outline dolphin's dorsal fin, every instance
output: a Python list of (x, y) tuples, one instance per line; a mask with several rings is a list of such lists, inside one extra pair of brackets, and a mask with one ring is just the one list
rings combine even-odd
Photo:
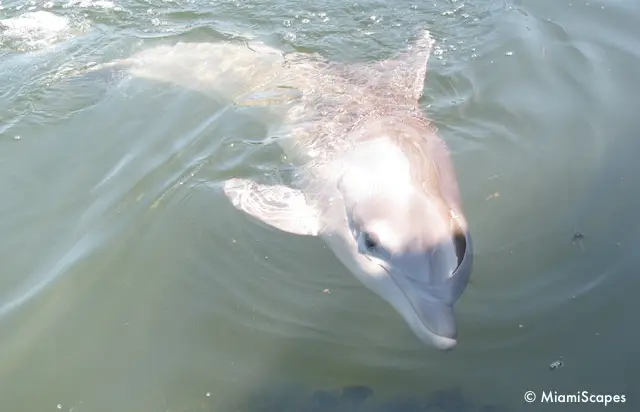
[(424, 89), (424, 83), (426, 78), (428, 61), (434, 42), (428, 30), (422, 30), (415, 41), (403, 52), (394, 58), (377, 62), (363, 66), (358, 69), (360, 75), (367, 79), (368, 86), (391, 93), (401, 95), (408, 99), (418, 100), (422, 97)]

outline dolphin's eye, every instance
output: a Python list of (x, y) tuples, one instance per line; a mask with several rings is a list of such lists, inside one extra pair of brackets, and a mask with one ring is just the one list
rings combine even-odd
[(363, 236), (363, 242), (366, 249), (370, 251), (376, 249), (378, 246), (378, 241), (372, 237), (372, 235), (364, 231)]

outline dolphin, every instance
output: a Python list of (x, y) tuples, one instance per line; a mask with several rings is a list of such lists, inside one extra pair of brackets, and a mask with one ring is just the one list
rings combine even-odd
[(265, 144), (278, 143), (296, 172), (290, 182), (268, 183), (237, 177), (222, 182), (224, 193), (236, 208), (273, 227), (291, 234), (320, 237), (349, 272), (396, 310), (420, 340), (439, 349), (448, 350), (457, 346), (457, 331), (454, 305), (466, 289), (472, 270), (473, 253), (469, 226), (464, 214), (455, 169), (445, 144), (422, 112), (419, 103), (424, 91), (428, 59), (435, 41), (424, 29), (408, 47), (394, 58), (373, 63), (343, 64), (330, 61), (317, 54), (285, 53), (259, 42), (242, 45), (229, 42), (220, 44), (184, 43), (147, 50), (123, 63), (134, 75), (166, 81), (199, 91), (232, 94), (236, 105), (268, 107), (279, 113), (280, 121), (269, 132)]

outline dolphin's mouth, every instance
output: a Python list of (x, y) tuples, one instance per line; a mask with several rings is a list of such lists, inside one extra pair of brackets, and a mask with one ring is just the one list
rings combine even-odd
[[(434, 301), (420, 300), (417, 305), (408, 295), (395, 278), (385, 267), (381, 265), (382, 269), (386, 272), (404, 296), (419, 322), (426, 331), (428, 336), (426, 337), (432, 345), (441, 350), (449, 350), (454, 348), (457, 343), (457, 327), (453, 307), (442, 302)], [(416, 331), (421, 339), (425, 339), (424, 332)]]
[(452, 300), (448, 302), (435, 298), (427, 298), (411, 299), (409, 295), (391, 273), (386, 271), (398, 288), (403, 294), (414, 312), (421, 325), (424, 329), (420, 335), (428, 335), (422, 337), (427, 339), (437, 348), (443, 350), (451, 350), (457, 345), (457, 325), (453, 305), (462, 294), (468, 282), (472, 262), (470, 237), (468, 232), (464, 230), (460, 221), (452, 215), (454, 227), (452, 239), (454, 244), (457, 258), (457, 266), (447, 281), (454, 283), (452, 290), (453, 291)]
[(470, 245), (468, 232), (464, 230), (457, 217), (452, 214), (452, 220), (455, 227), (453, 234), (453, 241), (455, 248), (457, 259), (457, 266), (451, 275), (450, 281), (457, 283), (457, 287), (453, 296), (454, 301), (449, 304), (436, 300), (432, 301), (422, 299), (415, 303), (411, 303), (418, 317), (426, 329), (434, 335), (432, 338), (436, 347), (445, 350), (449, 350), (456, 346), (457, 340), (457, 324), (454, 313), (453, 302), (457, 301), (467, 285), (470, 271), (469, 268), (471, 258), (469, 257), (468, 248)]
[(457, 344), (457, 340), (434, 334), (431, 338), (432, 345), (436, 347), (436, 348), (440, 350), (447, 351), (451, 350), (455, 348)]
[(418, 317), (425, 328), (435, 336), (436, 345), (446, 343), (447, 348), (455, 346), (457, 338), (457, 323), (455, 317), (453, 306), (440, 302), (434, 301), (421, 300), (412, 304), (412, 305)]

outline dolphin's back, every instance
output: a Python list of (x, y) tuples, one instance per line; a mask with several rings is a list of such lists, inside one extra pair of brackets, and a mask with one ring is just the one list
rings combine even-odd
[[(320, 168), (353, 149), (359, 141), (378, 137), (382, 133), (387, 133), (410, 159), (419, 179), (429, 183), (438, 170), (446, 169), (445, 177), (454, 173), (443, 145), (424, 117), (417, 100), (423, 92), (427, 61), (431, 49), (432, 39), (426, 33), (396, 59), (367, 64), (348, 65), (329, 61), (317, 54), (285, 53), (259, 42), (241, 44), (229, 42), (215, 43), (181, 43), (157, 46), (140, 52), (116, 64), (126, 68), (133, 76), (174, 84), (203, 93), (221, 95), (243, 105), (286, 106), (282, 125), (272, 130), (289, 156), (289, 160), (311, 171)], [(405, 132), (381, 128), (376, 131), (371, 128), (386, 119), (390, 121), (391, 129), (399, 125), (405, 125)], [(459, 204), (457, 192), (449, 194)]]
[(284, 60), (282, 52), (259, 42), (240, 44), (227, 42), (219, 43), (202, 43), (180, 42), (173, 45), (162, 45), (141, 51), (126, 59), (117, 62), (114, 66), (125, 67), (133, 76), (173, 84), (206, 94), (223, 95), (232, 99), (263, 86), (280, 74)]

